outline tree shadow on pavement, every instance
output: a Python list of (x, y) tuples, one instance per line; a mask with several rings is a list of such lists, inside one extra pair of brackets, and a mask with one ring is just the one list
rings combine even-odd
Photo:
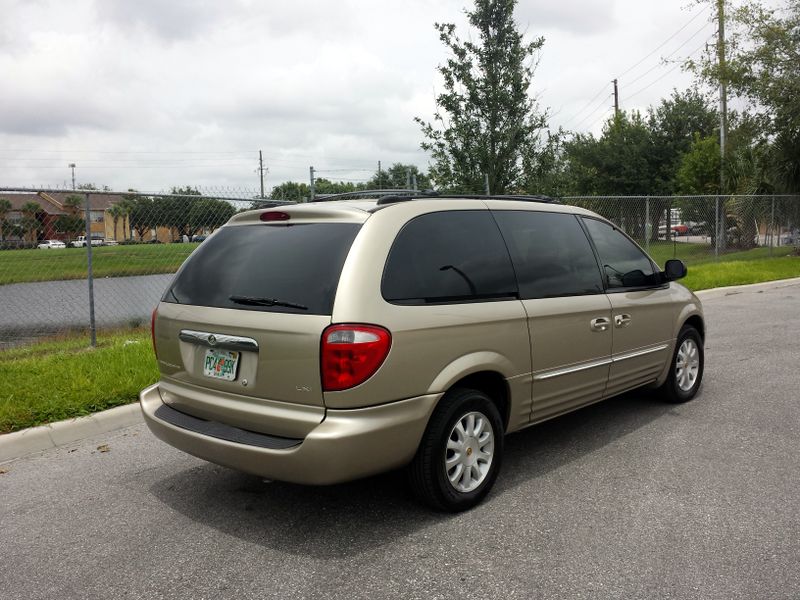
[(260, 478), (206, 463), (159, 480), (149, 488), (156, 498), (182, 515), (228, 535), (294, 555), (326, 559), (377, 551), (400, 538), (450, 520), (466, 523), (482, 514), (503, 511), (506, 493), (585, 456), (645, 426), (675, 409), (652, 398), (645, 392), (635, 392), (590, 406), (578, 411), (507, 436), (503, 468), (492, 493), (483, 504), (469, 512), (455, 515), (434, 512), (416, 502), (407, 488), (404, 471), (396, 471), (345, 484), (326, 487), (313, 487), (264, 481)]

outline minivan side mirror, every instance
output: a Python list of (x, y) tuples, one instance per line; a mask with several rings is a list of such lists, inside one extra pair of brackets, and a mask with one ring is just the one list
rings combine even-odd
[(687, 273), (687, 268), (681, 260), (677, 259), (671, 259), (666, 261), (663, 274), (666, 281), (674, 281), (685, 277)]

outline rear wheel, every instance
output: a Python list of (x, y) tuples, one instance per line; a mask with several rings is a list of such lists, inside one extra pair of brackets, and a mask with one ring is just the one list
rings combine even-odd
[(697, 394), (702, 381), (704, 366), (704, 354), (703, 341), (698, 331), (693, 326), (685, 325), (679, 332), (668, 378), (660, 388), (660, 392), (664, 400), (673, 403), (682, 403), (690, 400)]
[(431, 418), (416, 455), (409, 468), (410, 481), (415, 494), (424, 502), (439, 510), (456, 512), (468, 509), (479, 503), (488, 493), (494, 483), (500, 468), (503, 446), (503, 425), (498, 409), (489, 397), (480, 391), (469, 389), (453, 389), (444, 396)]

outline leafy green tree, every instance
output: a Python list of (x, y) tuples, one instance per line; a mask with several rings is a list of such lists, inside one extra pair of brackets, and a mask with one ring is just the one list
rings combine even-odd
[(169, 228), (171, 239), (175, 239), (176, 234), (180, 237), (185, 235), (191, 237), (192, 231), (188, 217), (192, 204), (196, 201), (197, 197), (202, 195), (200, 191), (190, 186), (182, 188), (174, 187), (170, 191), (171, 197), (159, 197), (154, 200), (155, 211), (157, 216), (158, 224)]
[(374, 176), (363, 186), (366, 189), (403, 189), (410, 188), (415, 175), (418, 190), (432, 189), (432, 185), (430, 179), (427, 174), (419, 170), (417, 166), (409, 164), (395, 163), (392, 166), (380, 173), (376, 172)]
[(131, 202), (131, 207), (129, 213), (129, 221), (130, 227), (138, 234), (139, 241), (143, 241), (144, 234), (149, 230), (159, 226), (161, 219), (157, 213), (158, 207), (152, 198), (144, 196), (140, 196)]
[(70, 214), (60, 215), (54, 221), (56, 230), (62, 232), (66, 233), (68, 238), (70, 239), (85, 233), (86, 225), (85, 219), (78, 215)]
[(526, 42), (512, 18), (516, 0), (475, 0), (474, 8), (465, 12), (475, 33), (464, 40), (457, 36), (455, 24), (439, 23), (435, 25), (441, 41), (452, 54), (439, 69), (444, 81), (444, 91), (436, 97), (437, 108), (432, 123), (416, 117), (425, 138), (420, 147), (430, 152), (434, 161), (430, 174), (439, 188), (477, 193), (484, 191), (484, 174), (488, 174), (490, 191), (501, 194), (524, 187), (524, 166), (536, 163), (540, 150), (539, 134), (546, 124), (546, 113), (541, 113), (530, 91), (539, 52), (544, 44), (542, 37)]
[(190, 236), (205, 228), (212, 229), (218, 228), (227, 222), (236, 212), (235, 208), (227, 201), (208, 198), (202, 199), (193, 201), (188, 211), (187, 225), (190, 232)]
[[(307, 184), (288, 181), (274, 187), (270, 194), (270, 198), (279, 200), (283, 200), (297, 202), (302, 202), (306, 200), (310, 197), (310, 189)], [(259, 203), (254, 203), (254, 208), (257, 208)]]

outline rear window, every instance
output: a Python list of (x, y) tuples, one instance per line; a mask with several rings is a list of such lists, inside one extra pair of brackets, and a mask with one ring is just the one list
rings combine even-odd
[(166, 302), (213, 307), (302, 314), (330, 315), (342, 267), (353, 241), (361, 226), (350, 223), (308, 223), (285, 225), (247, 225), (222, 228), (197, 248), (181, 269), (162, 299)]

